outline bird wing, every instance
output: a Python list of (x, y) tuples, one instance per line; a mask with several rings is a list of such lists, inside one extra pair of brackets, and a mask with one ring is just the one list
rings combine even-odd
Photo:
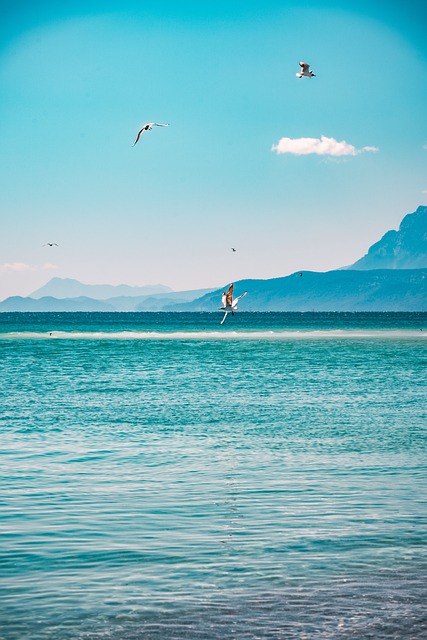
[(222, 295), (222, 306), (225, 307), (226, 305), (226, 295), (224, 292)]
[(232, 307), (234, 308), (236, 307), (239, 300), (244, 297), (247, 293), (248, 292), (245, 292), (239, 296), (237, 298), (236, 297), (232, 303)]
[(228, 314), (228, 311), (226, 311), (223, 318), (220, 323), (222, 325), (224, 322)]
[(138, 133), (133, 146), (135, 146), (139, 140), (142, 134), (146, 129), (146, 125), (143, 126)]
[[(142, 134), (146, 131), (148, 131), (152, 129), (152, 127), (157, 123), (151, 122), (150, 123), (146, 123), (140, 130), (137, 135), (136, 139), (133, 146), (137, 143)], [(156, 125), (159, 126), (164, 126), (162, 125)]]
[(308, 64), (304, 62), (299, 62), (299, 64), (303, 71), (305, 71), (309, 69), (309, 64)]
[(231, 284), (226, 294), (226, 304), (230, 306), (232, 306), (232, 302), (233, 302), (232, 298), (233, 290), (233, 284)]
[(152, 123), (154, 127), (155, 126), (160, 126), (165, 127), (170, 125), (168, 123), (164, 124), (160, 123)]

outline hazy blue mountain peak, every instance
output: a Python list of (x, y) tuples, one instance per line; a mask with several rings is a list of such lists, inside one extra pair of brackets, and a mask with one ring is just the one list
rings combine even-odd
[(140, 286), (134, 286), (123, 284), (119, 285), (103, 284), (85, 284), (75, 279), (67, 278), (53, 277), (43, 286), (32, 293), (29, 297), (38, 299), (47, 296), (58, 298), (74, 298), (84, 296), (100, 300), (105, 300), (112, 297), (125, 296), (133, 296), (150, 295), (173, 292), (171, 288), (161, 284)]
[(406, 215), (401, 222), (398, 230), (390, 230), (385, 233), (380, 240), (370, 247), (367, 254), (346, 269), (368, 270), (375, 269), (415, 269), (427, 267), (427, 206), (421, 205), (412, 213)]

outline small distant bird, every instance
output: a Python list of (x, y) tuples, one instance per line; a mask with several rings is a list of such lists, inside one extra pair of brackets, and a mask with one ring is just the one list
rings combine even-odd
[(230, 311), (233, 316), (234, 312), (238, 310), (237, 304), (240, 299), (244, 297), (247, 293), (246, 291), (235, 299), (233, 299), (233, 289), (234, 285), (232, 283), (229, 287), (228, 291), (222, 294), (222, 306), (219, 310), (225, 311), (224, 316), (220, 324), (222, 325)]
[(55, 246), (59, 246), (58, 244), (54, 242), (53, 243), (49, 243), (49, 242), (43, 245), (44, 246), (51, 246), (49, 247)]
[(303, 76), (308, 77), (315, 77), (315, 74), (311, 71), (309, 67), (310, 65), (307, 63), (303, 62), (299, 62), (300, 68), (301, 66), (301, 71), (297, 73), (296, 74), (297, 77), (302, 78)]
[(232, 252), (236, 252), (237, 251), (236, 248), (232, 247), (231, 248)]
[(300, 277), (304, 276), (302, 275), (304, 274), (300, 271), (298, 272)]
[(149, 131), (154, 127), (152, 126), (158, 126), (165, 127), (169, 126), (169, 124), (165, 124), (152, 122), (153, 123), (148, 123), (143, 126), (139, 131), (136, 138), (133, 146), (135, 146), (144, 132)]

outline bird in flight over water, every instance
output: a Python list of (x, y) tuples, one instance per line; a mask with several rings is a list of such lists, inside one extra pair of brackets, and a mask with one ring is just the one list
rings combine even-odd
[(232, 283), (229, 287), (228, 291), (222, 294), (222, 307), (219, 309), (225, 312), (224, 316), (220, 324), (222, 325), (226, 318), (229, 312), (234, 316), (234, 312), (238, 310), (237, 304), (240, 299), (244, 297), (247, 293), (246, 291), (235, 299), (233, 299), (233, 289), (234, 285)]
[(315, 74), (311, 71), (309, 67), (310, 65), (307, 63), (303, 62), (299, 62), (300, 68), (301, 66), (301, 71), (297, 73), (296, 74), (297, 77), (302, 78), (303, 76), (308, 77), (315, 77)]
[(135, 146), (144, 132), (149, 131), (154, 127), (152, 126), (158, 126), (165, 127), (169, 126), (169, 124), (165, 124), (152, 122), (153, 123), (148, 123), (143, 126), (139, 131), (136, 138), (133, 146)]
[(44, 246), (48, 246), (52, 247), (53, 246), (59, 246), (56, 242), (52, 242), (52, 243), (49, 242), (43, 245)]

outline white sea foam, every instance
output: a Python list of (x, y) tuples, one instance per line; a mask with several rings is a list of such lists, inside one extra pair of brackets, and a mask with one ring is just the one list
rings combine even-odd
[(426, 339), (427, 331), (417, 330), (375, 330), (369, 329), (334, 330), (321, 330), (291, 331), (287, 330), (253, 331), (172, 331), (168, 332), (146, 331), (99, 332), (83, 331), (19, 332), (0, 333), (0, 340), (118, 340), (127, 341), (131, 340), (148, 341), (214, 341), (218, 340), (253, 341), (259, 340), (268, 341), (279, 341), (317, 339), (321, 340), (328, 339)]

